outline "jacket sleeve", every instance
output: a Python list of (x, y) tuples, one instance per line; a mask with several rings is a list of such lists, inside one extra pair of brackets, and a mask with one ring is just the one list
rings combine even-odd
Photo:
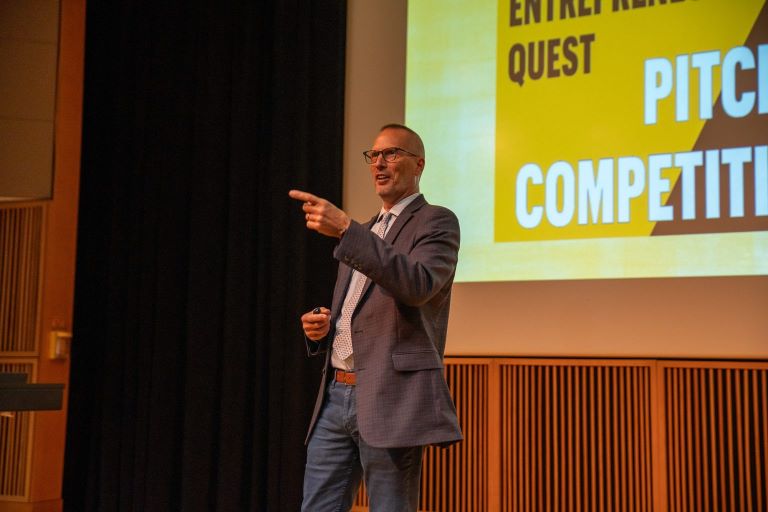
[(365, 275), (378, 285), (384, 288), (398, 300), (410, 306), (418, 306), (428, 302), (453, 279), (458, 258), (460, 235), (458, 219), (450, 210), (435, 205), (420, 209), (415, 215), (402, 221), (415, 224), (404, 226), (397, 237), (407, 237), (405, 241), (398, 241), (393, 245), (383, 240), (364, 226), (353, 221), (334, 251), (335, 258)]

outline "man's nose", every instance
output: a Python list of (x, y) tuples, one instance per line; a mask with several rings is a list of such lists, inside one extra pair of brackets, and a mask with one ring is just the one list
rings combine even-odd
[(379, 168), (383, 168), (387, 166), (387, 163), (384, 157), (383, 153), (379, 153), (373, 163), (375, 167)]

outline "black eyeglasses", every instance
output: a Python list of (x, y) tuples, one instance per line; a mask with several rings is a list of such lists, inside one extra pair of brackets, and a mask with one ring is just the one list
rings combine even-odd
[(392, 147), (379, 150), (368, 150), (363, 152), (366, 163), (370, 164), (376, 162), (380, 154), (386, 162), (391, 162), (395, 161), (399, 152), (401, 152), (414, 157), (420, 158), (420, 156), (398, 147)]

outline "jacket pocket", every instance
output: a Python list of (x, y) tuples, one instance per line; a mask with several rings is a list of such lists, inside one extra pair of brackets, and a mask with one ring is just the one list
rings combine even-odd
[(399, 371), (412, 371), (443, 368), (443, 362), (441, 357), (434, 351), (428, 350), (413, 352), (393, 352), (392, 357), (394, 368)]

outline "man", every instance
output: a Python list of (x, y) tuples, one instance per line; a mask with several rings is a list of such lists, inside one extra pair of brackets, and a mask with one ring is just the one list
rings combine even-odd
[(382, 200), (381, 212), (363, 226), (329, 202), (304, 191), (290, 190), (289, 196), (303, 202), (307, 228), (340, 239), (333, 256), (340, 262), (331, 308), (319, 307), (301, 317), (310, 355), (325, 354), (326, 364), (309, 432), (302, 510), (314, 512), (349, 510), (364, 476), (372, 511), (417, 511), (423, 446), (432, 444), (447, 445), (463, 439), (443, 372), (443, 358), (451, 292), (459, 246), (459, 226), (456, 216), (448, 209), (428, 204), (419, 191), (419, 180), (425, 164), (423, 143), (417, 134), (403, 125), (384, 125), (370, 150), (365, 152), (376, 192)]

